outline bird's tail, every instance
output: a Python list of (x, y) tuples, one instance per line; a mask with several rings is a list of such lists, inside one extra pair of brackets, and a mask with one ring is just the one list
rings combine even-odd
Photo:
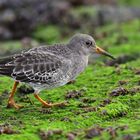
[(0, 61), (0, 75), (4, 75), (11, 76), (13, 70), (13, 66), (12, 65), (8, 65), (10, 61), (11, 62), (12, 61), (12, 57), (4, 57), (6, 58), (1, 58)]

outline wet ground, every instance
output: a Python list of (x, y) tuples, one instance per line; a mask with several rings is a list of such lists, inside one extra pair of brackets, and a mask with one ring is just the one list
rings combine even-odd
[[(33, 139), (37, 140), (40, 139), (44, 140), (61, 139), (59, 140), (66, 139), (70, 140), (79, 139), (79, 140), (86, 139), (120, 139), (127, 140), (140, 139), (140, 103), (139, 105), (140, 97), (140, 55), (139, 50), (140, 46), (139, 42), (140, 38), (140, 20), (135, 20), (120, 24), (108, 25), (101, 28), (97, 28), (94, 35), (98, 45), (104, 48), (114, 55), (117, 59), (113, 61), (108, 58), (102, 57), (98, 57), (95, 62), (95, 58), (91, 58), (90, 63), (85, 72), (78, 77), (75, 82), (66, 85), (62, 87), (51, 90), (41, 92), (40, 96), (44, 99), (50, 102), (60, 102), (65, 101), (69, 104), (65, 107), (62, 107), (49, 109), (41, 107), (40, 103), (35, 99), (34, 99), (32, 94), (33, 90), (31, 88), (21, 84), (17, 92), (15, 99), (18, 103), (21, 103), (25, 107), (19, 110), (11, 109), (7, 109), (6, 105), (9, 93), (13, 83), (13, 80), (7, 77), (0, 76), (0, 140), (8, 140), (17, 139), (22, 140)], [(10, 43), (4, 43), (5, 46), (10, 47), (11, 43), (16, 49), (21, 49), (22, 43), (19, 41), (13, 41)]]

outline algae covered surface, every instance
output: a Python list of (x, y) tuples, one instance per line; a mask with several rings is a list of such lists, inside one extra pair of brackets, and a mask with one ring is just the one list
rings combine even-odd
[[(67, 139), (71, 140), (94, 139), (98, 140), (103, 139), (107, 140), (114, 139), (120, 140), (121, 139), (140, 139), (140, 42), (139, 44), (140, 36), (140, 21), (138, 20), (128, 22), (117, 25), (109, 25), (96, 29), (96, 36), (95, 36), (97, 44), (107, 50), (117, 58), (115, 62), (104, 57), (103, 56), (94, 60), (90, 60), (90, 63), (86, 70), (77, 78), (75, 82), (52, 90), (45, 90), (40, 93), (40, 96), (44, 99), (50, 102), (60, 102), (67, 101), (68, 103), (67, 107), (49, 108), (42, 108), (39, 102), (34, 98), (32, 94), (23, 94), (17, 91), (15, 98), (16, 101), (25, 107), (19, 110), (11, 109), (7, 109), (6, 105), (9, 93), (14, 81), (7, 77), (1, 76), (0, 79), (0, 140), (16, 140), (14, 139), (23, 140), (33, 139), (36, 140), (42, 139), (59, 140)], [(21, 84), (19, 87), (24, 85)]]

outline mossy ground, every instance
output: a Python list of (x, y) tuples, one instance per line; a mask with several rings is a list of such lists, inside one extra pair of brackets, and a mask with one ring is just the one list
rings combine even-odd
[[(127, 126), (126, 130), (117, 130), (115, 137), (107, 131), (103, 131), (99, 136), (94, 137), (94, 139), (105, 139), (105, 140), (113, 138), (114, 139), (123, 139), (124, 136), (129, 134), (135, 139), (140, 139), (140, 92), (136, 92), (135, 94), (127, 94), (123, 96), (112, 97), (110, 94), (113, 90), (121, 86), (128, 90), (139, 86), (140, 82), (140, 76), (135, 73), (135, 69), (140, 69), (140, 58), (137, 58), (136, 60), (122, 64), (117, 67), (106, 66), (103, 62), (105, 58), (103, 56), (99, 61), (99, 59), (88, 66), (86, 70), (77, 78), (75, 83), (61, 87), (51, 90), (45, 91), (47, 90), (42, 91), (40, 95), (42, 98), (52, 102), (62, 102), (66, 100), (65, 97), (68, 91), (75, 90), (79, 90), (83, 89), (83, 94), (79, 98), (75, 98), (67, 99), (68, 103), (68, 106), (61, 108), (43, 109), (38, 101), (34, 98), (32, 94), (28, 95), (33, 104), (21, 100), (22, 97), (17, 93), (15, 100), (19, 103), (23, 104), (25, 107), (19, 110), (11, 109), (6, 109), (6, 103), (8, 98), (8, 94), (2, 97), (2, 93), (6, 90), (10, 91), (11, 87), (12, 89), (13, 80), (9, 78), (1, 76), (0, 79), (0, 91), (1, 95), (0, 97), (1, 101), (0, 110), (0, 124), (8, 124), (15, 130), (19, 131), (19, 134), (15, 134), (11, 135), (5, 134), (0, 135), (0, 140), (17, 140), (28, 140), (32, 139), (36, 140), (40, 139), (39, 134), (39, 130), (54, 130), (59, 129), (63, 130), (63, 134), (53, 136), (49, 139), (67, 139), (66, 135), (70, 132), (76, 132), (77, 134), (76, 139), (85, 139), (86, 131), (88, 128), (99, 126), (103, 128), (107, 129), (111, 127), (115, 129), (115, 128), (123, 126)], [(110, 25), (96, 30), (98, 39), (97, 42), (100, 46), (106, 47), (110, 53), (117, 57), (118, 56), (126, 54), (131, 54), (139, 53), (140, 43), (139, 45), (140, 35), (140, 21), (136, 20), (132, 22), (124, 23), (118, 25)], [(121, 79), (128, 82), (123, 85), (118, 84)], [(108, 104), (102, 105), (105, 99), (112, 101)], [(83, 102), (83, 100), (88, 100), (91, 102)], [(93, 107), (93, 110), (88, 109)]]

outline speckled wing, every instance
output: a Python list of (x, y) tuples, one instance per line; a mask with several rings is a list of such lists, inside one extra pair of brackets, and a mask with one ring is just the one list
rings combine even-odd
[(64, 78), (63, 75), (67, 73), (69, 73), (68, 72), (70, 68), (70, 60), (65, 59), (61, 56), (57, 55), (55, 55), (52, 53), (46, 51), (42, 51), (34, 49), (31, 50), (17, 55), (16, 55), (0, 60), (0, 74), (7, 75), (12, 77), (16, 80), (21, 82), (42, 83), (46, 83), (50, 84), (60, 80)]

